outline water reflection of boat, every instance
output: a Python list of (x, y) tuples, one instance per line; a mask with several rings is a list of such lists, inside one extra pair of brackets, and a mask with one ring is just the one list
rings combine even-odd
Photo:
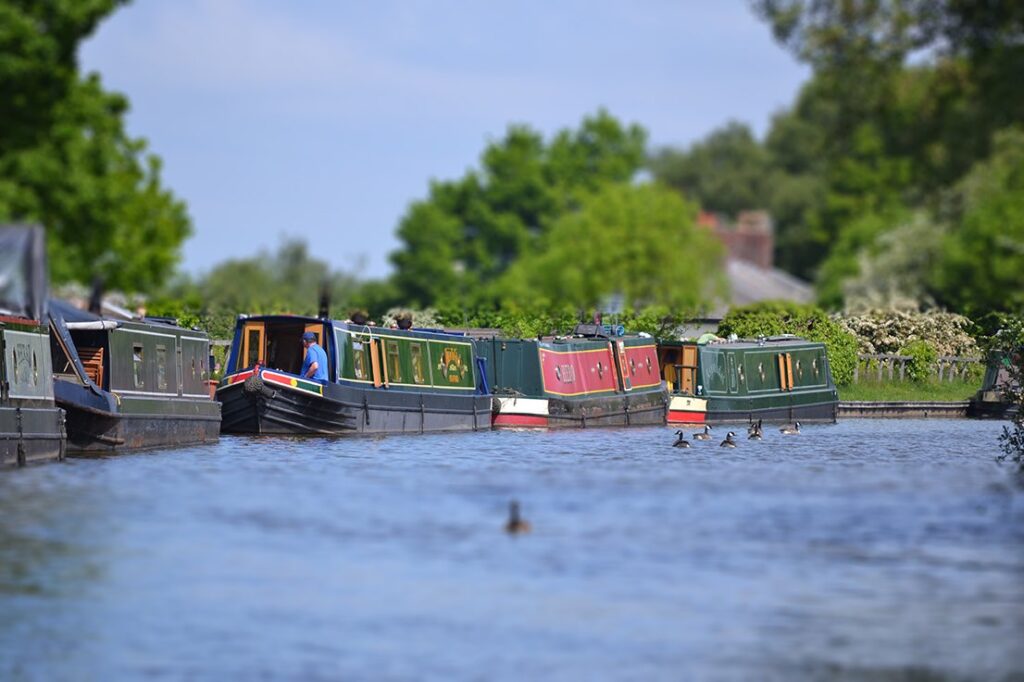
[(0, 384), (0, 465), (16, 465), (64, 458), (64, 415), (54, 402), (47, 320), (47, 281), (44, 236), (41, 227), (8, 226), (0, 229), (0, 343), (3, 361), (3, 380)]
[(494, 425), (498, 427), (572, 427), (645, 425), (664, 424), (668, 398), (658, 373), (656, 347), (653, 339), (630, 335), (608, 336), (600, 325), (579, 325), (570, 336), (533, 339), (484, 338), (478, 341), (481, 353), (487, 360), (489, 382), (494, 390)]
[(209, 375), (209, 340), (204, 333), (181, 328), (172, 322), (153, 319), (114, 320), (83, 311), (67, 303), (55, 300), (50, 302), (50, 318), (53, 331), (51, 345), (55, 367), (53, 384), (57, 404), (66, 410), (69, 451), (91, 452), (182, 445), (214, 441), (219, 437), (220, 405), (210, 398), (207, 386)]
[[(216, 391), (223, 406), (222, 430), (227, 433), (283, 434), (413, 433), (486, 429), (490, 427), (490, 398), (472, 340), (464, 336), (423, 330), (384, 329), (321, 318), (282, 315), (238, 318), (226, 372)], [(311, 331), (328, 356), (328, 382), (321, 383), (299, 376), (305, 353), (301, 336)]]
[(723, 341), (704, 343), (688, 341), (660, 341), (658, 348), (659, 365), (670, 394), (668, 421), (672, 423), (690, 423), (769, 420), (782, 421), (836, 421), (838, 398), (824, 345), (790, 336), (780, 336), (751, 341)]

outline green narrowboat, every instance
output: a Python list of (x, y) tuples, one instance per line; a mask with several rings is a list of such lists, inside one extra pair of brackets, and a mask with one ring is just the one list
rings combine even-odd
[(47, 324), (47, 281), (44, 234), (42, 228), (31, 226), (7, 226), (0, 229), (0, 374), (0, 467), (63, 459), (65, 448), (64, 413), (55, 403), (51, 367), (49, 328)]
[[(327, 435), (402, 433), (481, 430), (490, 428), (490, 396), (473, 340), (465, 336), (421, 329), (388, 329), (322, 318), (285, 315), (239, 316), (225, 374), (216, 391), (223, 406), (222, 430), (226, 433)], [(328, 357), (327, 380), (320, 382), (301, 376), (305, 350), (301, 338), (311, 332)]]
[(103, 453), (132, 449), (185, 445), (217, 441), (220, 430), (220, 405), (211, 399), (208, 388), (210, 348), (209, 339), (204, 333), (179, 327), (173, 321), (150, 318), (135, 320), (114, 320), (83, 311), (65, 302), (50, 301), (50, 316), (53, 333), (50, 347), (54, 360), (54, 389), (57, 402), (67, 413), (68, 452)]
[(488, 381), (494, 393), (493, 408), (493, 424), (497, 427), (554, 427), (629, 426), (665, 424), (668, 397), (659, 375), (655, 342), (651, 337), (609, 334), (601, 325), (579, 325), (570, 336), (535, 339), (478, 338), (478, 346), (488, 369)]
[(838, 407), (838, 395), (832, 376), (824, 344), (784, 335), (753, 340), (714, 341), (706, 343), (687, 341), (660, 341), (658, 345), (658, 362), (670, 396), (668, 419), (670, 424), (718, 422), (786, 421), (835, 421)]

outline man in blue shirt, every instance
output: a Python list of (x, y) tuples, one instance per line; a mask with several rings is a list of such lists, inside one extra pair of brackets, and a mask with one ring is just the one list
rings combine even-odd
[(304, 378), (311, 379), (320, 383), (326, 383), (328, 378), (327, 369), (328, 362), (326, 353), (322, 347), (316, 343), (316, 335), (312, 332), (304, 332), (302, 339), (306, 351), (301, 370), (301, 374)]

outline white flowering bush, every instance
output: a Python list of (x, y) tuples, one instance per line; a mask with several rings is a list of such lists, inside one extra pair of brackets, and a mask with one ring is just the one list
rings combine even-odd
[(382, 326), (386, 327), (397, 326), (398, 322), (398, 318), (404, 314), (411, 314), (412, 320), (412, 326), (416, 328), (440, 328), (444, 326), (437, 318), (437, 311), (432, 308), (427, 308), (423, 310), (412, 310), (396, 307), (390, 309), (383, 315), (381, 320)]
[(897, 354), (914, 341), (926, 341), (940, 356), (981, 357), (981, 351), (975, 339), (969, 332), (972, 323), (964, 316), (941, 311), (916, 312), (893, 310), (872, 310), (858, 314), (841, 314), (833, 317), (837, 322), (856, 337), (862, 354)]

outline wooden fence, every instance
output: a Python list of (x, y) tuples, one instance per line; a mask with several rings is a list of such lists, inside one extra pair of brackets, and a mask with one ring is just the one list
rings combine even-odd
[[(854, 382), (867, 381), (890, 381), (907, 379), (908, 363), (913, 359), (909, 356), (889, 354), (859, 354), (854, 370)], [(939, 356), (933, 367), (933, 377), (941, 381), (966, 380), (971, 371), (983, 366), (981, 359), (950, 356)]]

